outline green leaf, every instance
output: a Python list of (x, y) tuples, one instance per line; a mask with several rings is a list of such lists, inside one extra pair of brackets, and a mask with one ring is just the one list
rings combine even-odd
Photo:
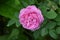
[(16, 24), (16, 27), (19, 27), (20, 25), (18, 17), (19, 15), (17, 12), (13, 15), (15, 15), (15, 18), (14, 18), (9, 21), (7, 25), (8, 27), (14, 24)]
[(47, 6), (52, 9), (55, 10), (58, 8), (57, 4), (55, 2), (51, 1), (50, 0)]
[(49, 33), (48, 32), (47, 28), (42, 28), (41, 31), (41, 36), (45, 36)]
[(20, 25), (19, 21), (16, 21), (16, 26), (19, 27)]
[(46, 23), (47, 23), (47, 19), (45, 18), (43, 23), (42, 23), (41, 27), (45, 27)]
[(18, 36), (19, 32), (19, 30), (17, 29), (13, 29), (9, 37), (8, 36), (8, 40), (16, 40)]
[(12, 8), (6, 5), (7, 6), (5, 6), (1, 8), (0, 9), (0, 15), (1, 15), (8, 18), (14, 18), (14, 14), (15, 12), (14, 8)]
[(35, 3), (35, 0), (20, 0), (24, 7), (29, 6), (27, 5), (31, 5)]
[[(6, 4), (0, 7), (0, 15), (7, 17), (7, 18), (12, 18), (13, 17), (14, 18), (14, 13), (15, 13), (16, 9), (14, 9), (13, 7), (10, 6), (12, 5), (12, 1), (14, 5), (14, 2), (12, 0), (7, 2), (7, 3), (5, 3)], [(9, 4), (11, 2), (11, 4)], [(9, 2), (9, 3), (8, 2)], [(8, 3), (8, 4), (7, 3)]]
[(19, 0), (15, 0), (15, 4), (18, 5), (20, 4)]
[(8, 23), (7, 25), (8, 27), (14, 24), (15, 22), (14, 18), (13, 20), (12, 18)]
[(41, 10), (44, 16), (45, 13), (48, 13), (46, 12), (47, 8), (45, 5), (44, 6), (42, 2), (41, 4), (40, 2), (39, 7)]
[(57, 25), (59, 25), (60, 27), (60, 21), (57, 21)]
[(58, 1), (59, 3), (60, 6), (60, 0)]
[[(15, 13), (19, 11), (22, 7), (22, 5), (16, 2), (18, 2), (18, 0), (17, 1), (15, 0), (11, 0), (7, 2), (2, 6), (0, 6), (0, 15), (5, 16), (3, 17), (11, 18), (9, 19), (15, 18)], [(16, 3), (17, 3), (18, 4), (16, 4)]]
[(35, 3), (35, 0), (28, 0), (30, 5)]
[(40, 30), (35, 31), (33, 34), (33, 36), (36, 40), (40, 35)]
[(56, 11), (58, 15), (56, 18), (60, 15), (60, 8), (59, 8), (57, 9), (56, 10)]
[(55, 30), (49, 30), (49, 34), (52, 38), (57, 39), (58, 35), (56, 34)]
[(52, 10), (48, 11), (50, 12), (45, 13), (45, 15), (48, 19), (52, 19), (56, 18), (57, 15), (56, 12), (55, 12)]
[(56, 30), (57, 34), (60, 34), (60, 27), (57, 27)]
[(58, 8), (57, 4), (55, 2), (51, 2), (52, 6), (52, 9), (55, 10)]
[(29, 40), (27, 36), (22, 33), (22, 34), (19, 35), (18, 40)]
[(59, 13), (55, 19), (56, 21), (60, 21), (60, 15)]
[(29, 4), (25, 1), (29, 1), (27, 0), (20, 0), (20, 1), (23, 6), (23, 7), (27, 7), (28, 5)]
[(19, 17), (18, 19), (19, 15), (20, 14), (16, 13), (15, 14), (16, 19), (14, 19), (16, 23), (16, 27), (19, 27), (20, 26)]
[(19, 30), (20, 28), (19, 32), (20, 30), (18, 37), (18, 39), (16, 40), (28, 40), (28, 35), (27, 37), (28, 33), (26, 34), (25, 35), (26, 32), (20, 25)]
[(56, 26), (56, 22), (52, 22), (54, 21), (47, 23), (46, 26), (48, 29), (52, 29)]

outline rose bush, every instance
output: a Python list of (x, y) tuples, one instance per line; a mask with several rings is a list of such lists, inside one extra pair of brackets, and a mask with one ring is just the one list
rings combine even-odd
[(60, 0), (0, 0), (0, 40), (60, 40)]

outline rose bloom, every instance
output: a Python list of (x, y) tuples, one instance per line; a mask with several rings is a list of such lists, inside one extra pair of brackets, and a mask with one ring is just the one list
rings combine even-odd
[(37, 8), (35, 7), (37, 6), (31, 5), (31, 6), (27, 6), (27, 7), (20, 10), (19, 19), (20, 24), (22, 24), (23, 28), (33, 31), (34, 31), (40, 28), (41, 25), (44, 20), (44, 18), (41, 12), (42, 11)]

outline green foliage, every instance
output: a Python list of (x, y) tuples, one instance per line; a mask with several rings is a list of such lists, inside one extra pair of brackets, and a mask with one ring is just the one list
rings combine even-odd
[(59, 33), (60, 35), (60, 27), (57, 27), (56, 31), (58, 35)]
[[(6, 27), (7, 32), (9, 32), (8, 35), (3, 35), (3, 36), (0, 36), (0, 40), (47, 40), (48, 39), (48, 40), (53, 40), (54, 39), (54, 40), (58, 40), (58, 35), (60, 36), (60, 0), (0, 0), (0, 15), (7, 18), (8, 19), (9, 19), (8, 22), (6, 21), (7, 22), (7, 27)], [(19, 13), (21, 9), (27, 7), (28, 5), (34, 5), (41, 10), (44, 17), (44, 22), (41, 24), (40, 29), (33, 32), (23, 29), (20, 23), (19, 23)], [(46, 36), (48, 35), (50, 39), (48, 39), (48, 37), (46, 38)], [(4, 31), (3, 32), (5, 31), (5, 27), (3, 28)], [(10, 30), (8, 31), (8, 29)], [(12, 26), (14, 26), (12, 27)], [(32, 34), (34, 34), (32, 35)], [(14, 24), (14, 25), (13, 24)], [(11, 29), (10, 29), (11, 28)], [(59, 39), (60, 40), (60, 39)]]
[(13, 29), (9, 37), (8, 36), (8, 40), (16, 40), (18, 36), (19, 32), (19, 30), (17, 29)]
[(56, 21), (60, 21), (60, 14), (58, 14), (58, 15), (55, 19)]
[(58, 36), (57, 35), (55, 31), (56, 30), (51, 30), (50, 29), (49, 34), (52, 38), (57, 39)]
[(8, 36), (6, 35), (2, 36), (0, 36), (0, 40), (7, 40)]
[(55, 12), (51, 9), (50, 11), (45, 14), (45, 15), (48, 19), (52, 19), (56, 18), (57, 15), (56, 12)]
[(47, 28), (43, 28), (41, 31), (41, 36), (44, 36), (48, 34), (48, 32)]
[(34, 38), (37, 39), (40, 35), (40, 30), (36, 31), (33, 33)]
[(58, 25), (60, 26), (60, 21), (58, 21), (57, 24)]
[(56, 24), (56, 22), (51, 22), (47, 23), (46, 27), (49, 29), (51, 29), (55, 28)]
[(12, 19), (8, 22), (7, 26), (10, 26), (14, 24), (16, 22)]

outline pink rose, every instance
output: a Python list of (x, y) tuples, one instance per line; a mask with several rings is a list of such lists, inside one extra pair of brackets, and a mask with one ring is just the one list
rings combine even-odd
[(37, 6), (31, 5), (33, 6), (28, 6), (25, 8), (21, 9), (19, 16), (19, 22), (22, 24), (23, 28), (33, 31), (34, 31), (40, 28), (40, 26), (44, 20), (44, 18), (41, 12), (42, 11), (37, 8), (35, 7)]

